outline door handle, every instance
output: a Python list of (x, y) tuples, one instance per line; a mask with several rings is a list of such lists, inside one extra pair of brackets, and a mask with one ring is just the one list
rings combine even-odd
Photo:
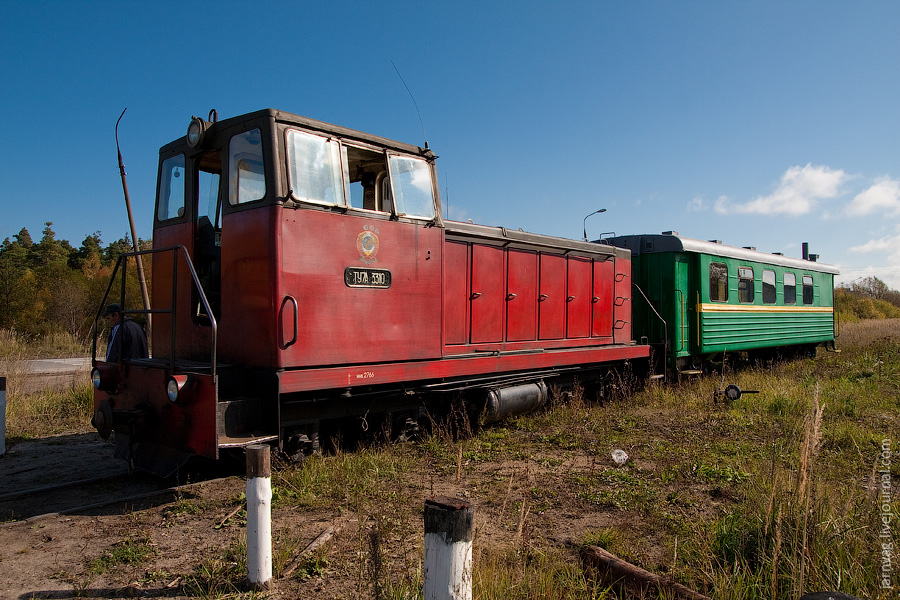
[(283, 318), (285, 305), (290, 301), (293, 306), (293, 335), (292, 340), (285, 342), (282, 349), (286, 349), (295, 343), (298, 338), (298, 319), (299, 309), (298, 304), (295, 298), (289, 295), (282, 300), (280, 312)]

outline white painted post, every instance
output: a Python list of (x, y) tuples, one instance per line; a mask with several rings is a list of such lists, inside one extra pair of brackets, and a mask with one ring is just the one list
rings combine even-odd
[(247, 477), (246, 488), (247, 514), (247, 561), (248, 579), (251, 587), (256, 590), (268, 590), (272, 582), (271, 502), (272, 497), (271, 482), (270, 449), (269, 445), (251, 445), (246, 448)]
[(469, 502), (456, 498), (438, 497), (426, 499), (424, 516), (425, 532), (424, 548), (425, 556), (424, 587), (424, 600), (472, 600), (472, 566), (473, 510)]
[(5, 438), (6, 416), (6, 377), (0, 377), (0, 455), (5, 454)]

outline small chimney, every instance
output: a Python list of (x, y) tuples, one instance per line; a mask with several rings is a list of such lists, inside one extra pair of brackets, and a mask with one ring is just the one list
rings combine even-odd
[(802, 259), (805, 260), (809, 260), (809, 243), (807, 242), (803, 242), (802, 245)]

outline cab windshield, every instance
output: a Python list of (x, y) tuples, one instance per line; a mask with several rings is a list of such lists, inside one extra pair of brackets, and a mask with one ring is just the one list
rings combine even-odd
[(290, 128), (286, 136), (287, 161), (290, 195), (296, 201), (351, 208), (361, 210), (393, 214), (399, 217), (431, 220), (436, 217), (431, 165), (425, 160), (411, 156), (390, 154), (376, 147), (344, 143), (339, 140)]

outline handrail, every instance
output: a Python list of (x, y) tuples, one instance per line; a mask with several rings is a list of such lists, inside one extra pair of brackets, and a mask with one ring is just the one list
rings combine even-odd
[(282, 349), (286, 349), (295, 343), (298, 338), (298, 328), (299, 308), (297, 300), (292, 295), (287, 295), (283, 300), (279, 312), (282, 324), (283, 324), (283, 318), (284, 308), (287, 303), (291, 302), (293, 306), (293, 337), (289, 342), (285, 342)]
[[(217, 356), (217, 322), (196, 271), (189, 253), (183, 244), (173, 246), (123, 253), (119, 256), (94, 321), (92, 348), (92, 361), (96, 360), (97, 340), (99, 336), (99, 328), (98, 324), (121, 266), (121, 281), (120, 304), (123, 314), (172, 314), (171, 348), (169, 364), (169, 368), (174, 370), (175, 366), (176, 312), (177, 302), (177, 268), (179, 250), (184, 256), (184, 261), (187, 266), (196, 290), (209, 318), (211, 327), (211, 375), (214, 382), (216, 378)], [(127, 258), (172, 251), (173, 257), (172, 274), (172, 300), (171, 309), (151, 309), (125, 310), (125, 293), (127, 262)]]
[(686, 321), (686, 313), (684, 295), (683, 291), (677, 288), (674, 292), (680, 300), (677, 304), (680, 309), (681, 321), (679, 326), (680, 334), (680, 344), (677, 351), (683, 351), (685, 348), (685, 339), (686, 337), (685, 330), (687, 326)]

